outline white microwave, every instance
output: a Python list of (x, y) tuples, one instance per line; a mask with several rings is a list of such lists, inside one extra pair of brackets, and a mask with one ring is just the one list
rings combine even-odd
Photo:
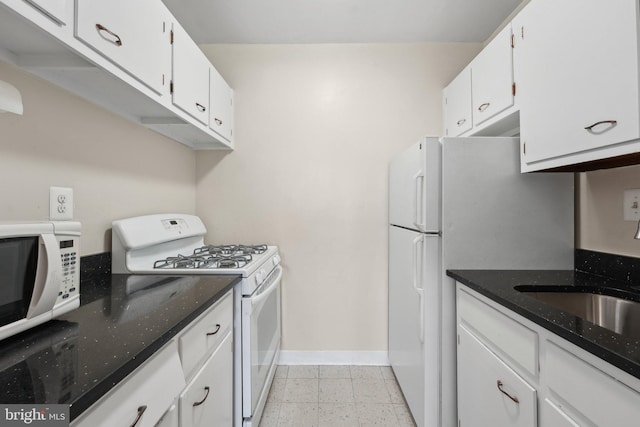
[(81, 224), (76, 222), (0, 222), (0, 340), (40, 324), (80, 306), (80, 262), (79, 241), (81, 233)]

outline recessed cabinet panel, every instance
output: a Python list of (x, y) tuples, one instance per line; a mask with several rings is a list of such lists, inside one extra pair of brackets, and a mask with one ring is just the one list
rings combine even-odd
[(470, 67), (466, 67), (444, 90), (445, 102), (445, 135), (454, 137), (462, 134), (472, 128), (472, 110), (471, 87), (471, 75), (472, 71)]
[(209, 122), (209, 98), (210, 94), (209, 83), (209, 76), (210, 62), (201, 50), (178, 23), (174, 23), (173, 27), (172, 58), (172, 96), (173, 104), (186, 112), (207, 126)]
[(458, 366), (458, 414), (461, 425), (467, 427), (537, 427), (537, 399), (536, 390), (518, 375), (468, 331), (463, 327), (459, 327)]
[(513, 89), (513, 58), (511, 38), (511, 25), (508, 25), (485, 47), (471, 63), (472, 77), (473, 121), (475, 127), (490, 118), (512, 106), (514, 102)]
[(169, 37), (171, 15), (161, 2), (153, 0), (137, 0), (133, 2), (121, 0), (100, 1), (96, 0), (76, 0), (76, 37), (159, 94), (166, 93), (169, 81), (171, 48)]
[(517, 17), (518, 27), (514, 31), (518, 46), (518, 95), (521, 112), (520, 116), (523, 171), (543, 169), (550, 166), (566, 165), (633, 152), (630, 148), (620, 146), (624, 142), (640, 138), (640, 120), (638, 80), (638, 2), (629, 0), (610, 2), (599, 0), (570, 0), (559, 2), (551, 0), (536, 0), (527, 5)]
[(211, 129), (227, 140), (231, 142), (233, 138), (232, 134), (233, 124), (233, 91), (216, 69), (212, 67), (210, 69), (210, 110), (209, 125)]

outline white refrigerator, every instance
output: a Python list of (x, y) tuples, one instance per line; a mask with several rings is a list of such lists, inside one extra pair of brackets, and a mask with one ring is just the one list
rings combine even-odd
[(574, 249), (574, 174), (560, 173), (520, 174), (519, 143), (518, 138), (432, 138), (428, 137), (411, 146), (391, 161), (389, 174), (389, 360), (418, 427), (456, 427), (456, 342), (454, 281), (446, 275), (446, 269), (573, 269)]

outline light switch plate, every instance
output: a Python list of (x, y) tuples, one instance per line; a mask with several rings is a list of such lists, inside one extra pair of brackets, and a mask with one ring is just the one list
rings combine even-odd
[(624, 189), (623, 203), (624, 221), (640, 221), (640, 189)]
[(50, 220), (56, 221), (73, 220), (73, 188), (57, 187), (50, 187), (50, 205), (49, 214)]

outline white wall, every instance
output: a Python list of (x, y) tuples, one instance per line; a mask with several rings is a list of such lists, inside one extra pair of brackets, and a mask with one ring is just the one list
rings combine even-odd
[(195, 152), (175, 142), (119, 117), (6, 63), (0, 62), (0, 78), (16, 86), (23, 95), (24, 115), (0, 114), (0, 214), (0, 220), (47, 220), (49, 213), (49, 186), (73, 187), (75, 203), (75, 219), (82, 222), (81, 254), (85, 255), (111, 251), (110, 229), (113, 219), (142, 214), (170, 211), (190, 213), (195, 212)]
[(584, 249), (618, 254), (636, 257), (640, 257), (640, 240), (634, 240), (638, 222), (634, 221), (625, 221), (623, 213), (623, 193), (625, 189), (640, 189), (640, 166), (630, 166), (621, 168), (602, 170), (579, 174), (579, 197), (578, 238), (577, 247)]
[(197, 152), (197, 211), (208, 226), (210, 243), (231, 242), (269, 243), (280, 245), (285, 270), (283, 300), (283, 349), (300, 351), (383, 351), (387, 349), (387, 166), (392, 156), (424, 135), (442, 134), (442, 89), (470, 60), (480, 49), (480, 44), (369, 44), (365, 45), (217, 45), (200, 46), (235, 90), (235, 127), (236, 149), (233, 153)]

